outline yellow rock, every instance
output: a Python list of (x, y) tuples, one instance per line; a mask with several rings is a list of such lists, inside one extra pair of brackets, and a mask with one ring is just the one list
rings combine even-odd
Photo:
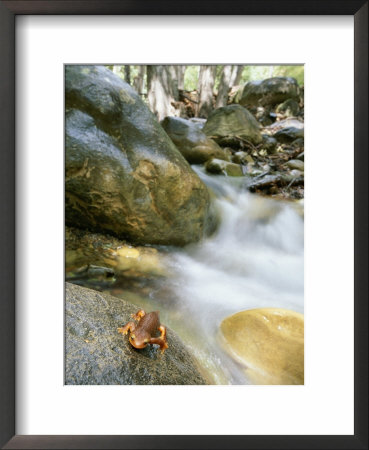
[(114, 259), (109, 259), (109, 265), (116, 267), (116, 271), (123, 271), (128, 276), (142, 276), (146, 275), (161, 276), (166, 276), (166, 270), (159, 253), (155, 248), (141, 247), (121, 246), (121, 247), (110, 252)]
[(251, 382), (255, 384), (296, 385), (304, 384), (304, 316), (296, 312), (279, 308), (262, 308), (239, 312), (224, 319), (220, 326), (226, 350), (240, 363), (245, 366), (245, 372)]
[(116, 250), (116, 254), (121, 258), (137, 258), (140, 256), (140, 252), (138, 249), (127, 246), (124, 246)]

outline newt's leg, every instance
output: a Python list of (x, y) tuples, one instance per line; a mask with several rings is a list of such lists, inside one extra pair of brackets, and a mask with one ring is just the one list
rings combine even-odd
[(161, 325), (159, 328), (159, 329), (161, 332), (161, 336), (156, 338), (151, 338), (149, 342), (151, 344), (157, 344), (160, 346), (161, 352), (162, 353), (169, 347), (167, 342), (166, 335), (166, 329), (165, 327)]
[(124, 326), (122, 327), (117, 329), (119, 334), (120, 333), (125, 335), (129, 332), (127, 331), (133, 332), (136, 328), (136, 326), (134, 322), (129, 322)]
[(141, 310), (139, 310), (136, 314), (132, 314), (131, 317), (138, 321), (140, 321), (141, 318), (145, 316), (146, 313), (145, 312), (142, 308)]

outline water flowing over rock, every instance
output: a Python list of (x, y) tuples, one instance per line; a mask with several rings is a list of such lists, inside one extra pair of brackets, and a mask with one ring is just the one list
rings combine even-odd
[(220, 148), (218, 144), (211, 139), (207, 137), (205, 133), (201, 131), (199, 125), (183, 118), (171, 117), (167, 117), (160, 123), (175, 145), (190, 164), (200, 164), (205, 162), (213, 157), (225, 160), (229, 160), (229, 156)]
[(225, 348), (235, 359), (246, 367), (245, 373), (254, 384), (285, 384), (289, 385), (304, 384), (304, 318), (302, 314), (292, 311), (279, 308), (263, 308), (243, 311), (226, 318), (221, 324), (221, 330), (225, 343)]
[(235, 97), (235, 101), (241, 105), (249, 107), (251, 106), (266, 105), (274, 105), (283, 102), (288, 99), (298, 99), (299, 95), (299, 87), (297, 81), (291, 77), (274, 77), (259, 81), (250, 81), (240, 88)]
[(66, 169), (65, 186), (66, 220), (67, 225), (108, 233), (139, 243), (182, 245), (198, 240), (215, 226), (211, 216), (209, 194), (207, 189), (177, 149), (134, 89), (106, 68), (98, 66), (66, 66)]
[(206, 135), (214, 137), (215, 140), (232, 136), (237, 136), (237, 137), (251, 142), (254, 144), (260, 143), (262, 139), (260, 131), (260, 126), (252, 114), (245, 108), (239, 105), (230, 105), (215, 110), (211, 113), (203, 129), (203, 130)]
[(162, 355), (156, 346), (149, 346), (141, 350), (136, 350), (129, 344), (127, 336), (123, 336), (117, 332), (117, 328), (132, 320), (131, 315), (137, 312), (140, 308), (115, 297), (68, 283), (66, 283), (66, 364), (65, 383), (71, 385), (87, 385), (154, 384), (167, 385), (190, 384), (202, 385), (207, 383), (199, 371), (196, 363), (187, 349), (175, 333), (167, 328), (167, 336), (169, 348)]

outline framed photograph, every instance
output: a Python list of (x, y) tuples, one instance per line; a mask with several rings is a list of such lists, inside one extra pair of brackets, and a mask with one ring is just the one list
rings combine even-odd
[(2, 448), (367, 448), (367, 387), (368, 107), (368, 5), (365, 1), (319, 2), (235, 2), (226, 5), (190, 2), (172, 5), (164, 1), (131, 4), (123, 1), (0, 1), (1, 96), (2, 248), (0, 439)]

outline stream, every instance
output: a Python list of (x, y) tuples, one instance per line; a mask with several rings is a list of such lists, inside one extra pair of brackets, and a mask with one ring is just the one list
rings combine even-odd
[(248, 309), (267, 307), (283, 308), (304, 313), (304, 226), (302, 201), (294, 202), (281, 201), (249, 193), (244, 185), (246, 177), (231, 177), (208, 175), (201, 166), (192, 166), (195, 171), (214, 193), (214, 205), (221, 220), (216, 233), (197, 244), (190, 245), (182, 249), (161, 248), (165, 265), (169, 272), (169, 276), (156, 279), (142, 289), (136, 289), (125, 282), (124, 286), (118, 281), (109, 288), (99, 288), (119, 297), (117, 286), (123, 286), (122, 297), (149, 310), (160, 309), (161, 322), (172, 328), (190, 348), (200, 364), (204, 374), (212, 384), (249, 384), (243, 367), (229, 356), (219, 333), (219, 326), (222, 320), (233, 313)]

